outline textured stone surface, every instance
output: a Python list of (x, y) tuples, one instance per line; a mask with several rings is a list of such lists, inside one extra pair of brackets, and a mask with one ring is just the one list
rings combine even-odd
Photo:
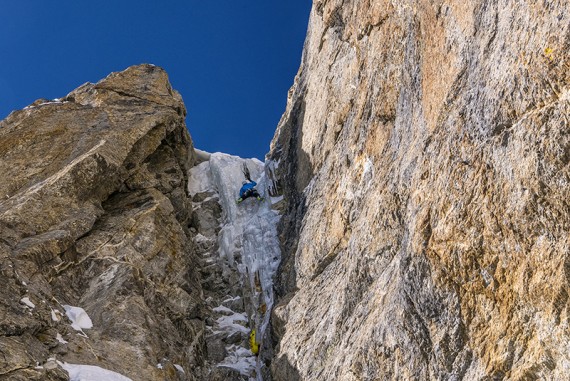
[(494, 2), (315, 0), (301, 67), (289, 95), (288, 105), (273, 142), (270, 158), (280, 162), (276, 173), (287, 204), (280, 231), (284, 254), (278, 288), (282, 298), (273, 315), (274, 335), (280, 339), (273, 364), (274, 380), (398, 380), (565, 379), (570, 373), (568, 286), (570, 280), (569, 227), (570, 91), (570, 37), (568, 1), (533, 2), (505, 1)]
[[(202, 294), (194, 248), (188, 228), (192, 205), (187, 196), (187, 173), (194, 160), (192, 144), (184, 123), (185, 109), (179, 94), (172, 89), (164, 70), (151, 65), (141, 65), (113, 74), (96, 84), (85, 84), (62, 99), (54, 101), (40, 100), (0, 122), (0, 196), (0, 280), (0, 380), (66, 380), (67, 374), (51, 358), (70, 363), (95, 365), (118, 372), (135, 380), (199, 380), (205, 350)], [(93, 329), (84, 329), (85, 335), (72, 329), (63, 313), (65, 304), (84, 308), (93, 321)], [(34, 304), (33, 308), (21, 301), (25, 296)], [(182, 366), (186, 373), (178, 372), (174, 364)], [(68, 344), (57, 341), (58, 333)]]

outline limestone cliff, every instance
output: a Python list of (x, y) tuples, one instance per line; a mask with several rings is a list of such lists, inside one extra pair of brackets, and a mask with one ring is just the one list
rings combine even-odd
[(282, 300), (273, 313), (274, 336), (279, 340), (273, 365), (274, 380), (492, 380), (567, 379), (570, 373), (570, 346), (568, 286), (570, 279), (569, 227), (570, 93), (570, 1), (523, 2), (512, 0), (454, 2), (450, 1), (314, 0), (301, 67), (289, 95), (287, 109), (279, 125), (269, 157), (279, 163), (276, 173), (287, 204), (280, 231), (284, 254), (278, 288)]
[[(187, 174), (194, 161), (192, 144), (184, 123), (185, 109), (179, 94), (172, 89), (164, 70), (151, 65), (141, 65), (111, 75), (96, 84), (86, 84), (63, 98), (52, 101), (40, 100), (0, 122), (0, 280), (0, 380), (67, 380), (69, 375), (57, 364), (89, 364), (120, 373), (134, 380), (201, 380), (198, 366), (204, 362), (204, 308), (197, 261), (188, 226), (191, 209), (187, 191)], [(84, 308), (91, 320), (94, 328), (75, 331), (65, 313), (67, 305)]]

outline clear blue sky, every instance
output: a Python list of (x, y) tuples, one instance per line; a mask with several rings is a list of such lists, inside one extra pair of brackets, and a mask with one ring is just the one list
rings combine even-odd
[(3, 1), (0, 26), (0, 119), (5, 118), (11, 111), (22, 108), (39, 98), (51, 99), (61, 97), (85, 82), (96, 82), (111, 72), (118, 71), (139, 63), (152, 63), (166, 69), (173, 85), (182, 95), (188, 110), (187, 125), (197, 148), (212, 152), (219, 151), (246, 157), (256, 157), (263, 159), (280, 117), (285, 109), (287, 93), (299, 66), (312, 0), (170, 0), (166, 1), (150, 0), (62, 0), (58, 1), (34, 0)]

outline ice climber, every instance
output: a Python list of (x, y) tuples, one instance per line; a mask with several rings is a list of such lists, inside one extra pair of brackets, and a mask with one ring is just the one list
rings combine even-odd
[(255, 181), (251, 180), (247, 181), (247, 180), (242, 181), (242, 186), (240, 190), (239, 195), (240, 196), (237, 200), (238, 205), (240, 203), (247, 198), (252, 197), (252, 196), (257, 198), (257, 200), (261, 200), (262, 199), (255, 187), (257, 184)]

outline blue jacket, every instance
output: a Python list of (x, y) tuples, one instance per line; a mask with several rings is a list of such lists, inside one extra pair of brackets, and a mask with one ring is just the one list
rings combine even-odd
[(251, 181), (251, 182), (244, 184), (241, 188), (239, 193), (240, 197), (242, 197), (246, 191), (247, 191), (254, 188), (257, 184), (255, 181)]

